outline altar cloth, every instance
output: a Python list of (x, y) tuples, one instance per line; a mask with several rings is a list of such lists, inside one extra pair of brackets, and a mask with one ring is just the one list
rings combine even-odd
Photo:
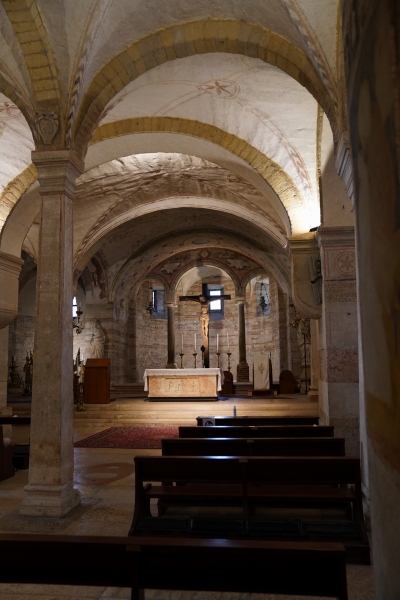
[(223, 380), (223, 373), (222, 369), (214, 368), (203, 369), (203, 368), (196, 369), (146, 369), (144, 375), (144, 391), (148, 391), (148, 397), (167, 397), (187, 398), (202, 397), (216, 397), (222, 388)]

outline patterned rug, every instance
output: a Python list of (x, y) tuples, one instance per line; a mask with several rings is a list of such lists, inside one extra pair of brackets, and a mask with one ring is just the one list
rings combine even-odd
[(156, 449), (161, 448), (161, 438), (167, 438), (178, 437), (178, 427), (153, 427), (131, 426), (121, 426), (119, 427), (112, 427), (83, 439), (75, 443), (73, 447), (80, 448), (103, 448), (126, 449)]

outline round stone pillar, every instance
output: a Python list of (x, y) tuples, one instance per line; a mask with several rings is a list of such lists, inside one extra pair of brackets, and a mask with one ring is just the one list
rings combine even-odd
[(318, 402), (319, 398), (318, 387), (319, 360), (318, 343), (319, 332), (318, 331), (318, 321), (314, 319), (310, 319), (310, 339), (311, 343), (310, 354), (310, 387), (308, 393), (308, 400), (311, 402)]
[(245, 323), (245, 307), (246, 299), (240, 299), (235, 302), (238, 306), (238, 334), (239, 356), (239, 363), (237, 366), (237, 382), (249, 382), (249, 366), (247, 362), (246, 355), (246, 346)]
[(80, 503), (80, 492), (73, 487), (73, 387), (72, 369), (73, 349), (71, 308), (73, 291), (72, 286), (73, 210), (76, 179), (83, 170), (83, 164), (78, 157), (69, 151), (37, 151), (32, 153), (32, 159), (39, 173), (41, 201), (41, 211), (37, 283), (32, 406), (31, 418), (29, 483), (25, 488), (25, 494), (19, 514), (35, 516), (61, 517)]
[(167, 313), (168, 335), (168, 359), (167, 363), (166, 368), (176, 369), (177, 365), (175, 361), (175, 319), (174, 310), (176, 307), (176, 303), (167, 303)]

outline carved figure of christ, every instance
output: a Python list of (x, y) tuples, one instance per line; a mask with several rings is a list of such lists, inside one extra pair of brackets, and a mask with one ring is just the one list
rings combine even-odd
[(209, 330), (209, 323), (210, 319), (208, 307), (211, 302), (217, 300), (231, 300), (231, 295), (209, 296), (204, 293), (202, 294), (197, 296), (180, 296), (178, 301), (194, 301), (199, 303), (201, 311), (199, 318), (201, 323), (202, 329), (203, 340), (208, 342)]

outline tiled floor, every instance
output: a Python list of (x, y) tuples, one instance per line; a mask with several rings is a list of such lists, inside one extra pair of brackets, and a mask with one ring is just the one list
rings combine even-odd
[[(24, 493), (23, 488), (28, 482), (28, 471), (18, 471), (15, 477), (0, 483), (0, 532), (55, 533), (78, 535), (127, 535), (133, 514), (134, 496), (134, 474), (132, 470), (134, 455), (158, 455), (160, 450), (75, 449), (75, 486), (82, 494), (82, 505), (62, 519), (54, 519), (31, 517), (23, 517), (18, 514), (18, 508)], [(122, 598), (129, 598), (129, 590), (112, 588), (79, 588), (71, 586), (47, 586), (12, 584), (2, 584), (0, 588), (0, 600), (52, 600)], [(223, 593), (147, 591), (145, 600), (284, 600), (287, 596)], [(348, 568), (348, 578), (349, 600), (375, 600), (371, 567), (351, 564)], [(81, 439), (103, 428), (85, 427), (80, 426), (75, 429), (75, 439)], [(295, 596), (290, 596), (290, 600), (296, 600)], [(27, 435), (23, 431), (20, 436)]]

